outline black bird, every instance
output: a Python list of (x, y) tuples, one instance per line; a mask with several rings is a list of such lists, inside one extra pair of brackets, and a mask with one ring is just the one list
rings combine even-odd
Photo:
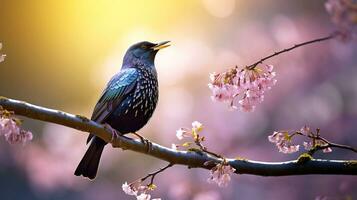
[[(154, 63), (155, 56), (159, 50), (169, 46), (168, 41), (154, 44), (150, 42), (144, 41), (133, 45), (128, 49), (124, 57), (122, 67), (119, 73), (113, 76), (104, 90), (94, 109), (91, 119), (99, 123), (105, 124), (109, 125), (121, 134), (134, 133), (143, 127), (151, 117), (156, 107), (158, 99), (158, 85), (157, 74)], [(100, 158), (106, 142), (90, 133), (86, 143), (91, 142), (89, 147), (74, 173), (77, 177), (81, 175), (90, 179), (94, 179), (97, 173)]]

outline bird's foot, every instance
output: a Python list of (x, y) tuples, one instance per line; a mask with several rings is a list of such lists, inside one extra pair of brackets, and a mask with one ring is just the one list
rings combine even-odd
[(115, 140), (116, 139), (121, 136), (122, 136), (122, 134), (113, 128), (108, 124), (104, 124), (104, 127), (112, 132), (112, 135), (110, 143), (114, 144), (113, 143)]
[(150, 152), (152, 148), (152, 143), (147, 139), (139, 134), (135, 132), (131, 133), (133, 134), (139, 138), (140, 140), (145, 146), (147, 150), (147, 152)]

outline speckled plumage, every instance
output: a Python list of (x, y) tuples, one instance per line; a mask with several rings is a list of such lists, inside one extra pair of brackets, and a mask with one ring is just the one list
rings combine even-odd
[[(156, 72), (155, 68), (148, 68), (144, 66), (139, 66), (135, 69), (129, 69), (134, 71), (132, 76), (136, 76), (136, 80), (130, 83), (134, 85), (132, 91), (121, 101), (120, 105), (115, 108), (112, 115), (111, 115), (105, 120), (109, 124), (115, 129), (124, 134), (131, 132), (136, 132), (146, 124), (151, 117), (155, 109), (158, 99), (158, 85)], [(120, 83), (122, 81), (116, 81)]]
[[(108, 83), (94, 109), (91, 119), (97, 122), (109, 124), (113, 128), (123, 134), (137, 131), (145, 125), (151, 117), (156, 107), (158, 99), (158, 87), (157, 74), (154, 63), (155, 55), (160, 48), (156, 49), (154, 48), (167, 43), (154, 44), (147, 42), (141, 42), (130, 47), (125, 55), (121, 71), (112, 78)], [(91, 141), (91, 144), (76, 170), (75, 175), (79, 176), (81, 175), (93, 179), (96, 175), (101, 154), (106, 143), (101, 139), (90, 134), (88, 138), (87, 142)]]

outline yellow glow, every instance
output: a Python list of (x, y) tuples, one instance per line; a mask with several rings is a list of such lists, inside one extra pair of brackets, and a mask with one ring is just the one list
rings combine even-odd
[(233, 12), (235, 8), (236, 4), (236, 0), (202, 0), (202, 2), (207, 11), (212, 15), (216, 17), (222, 18), (230, 16)]

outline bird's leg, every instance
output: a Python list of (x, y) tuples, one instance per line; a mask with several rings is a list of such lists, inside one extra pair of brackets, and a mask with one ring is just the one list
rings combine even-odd
[(141, 142), (145, 144), (146, 142), (147, 144), (148, 140), (142, 136), (135, 132), (131, 133), (138, 137), (141, 141)]
[(112, 133), (112, 137), (110, 142), (113, 143), (115, 139), (123, 135), (115, 129), (110, 126), (110, 125), (106, 123), (107, 124), (104, 124), (105, 129), (107, 129), (111, 131)]
[(138, 137), (141, 141), (147, 148), (147, 152), (151, 152), (150, 151), (152, 148), (152, 143), (147, 139), (139, 134), (135, 132), (133, 132), (131, 133)]

